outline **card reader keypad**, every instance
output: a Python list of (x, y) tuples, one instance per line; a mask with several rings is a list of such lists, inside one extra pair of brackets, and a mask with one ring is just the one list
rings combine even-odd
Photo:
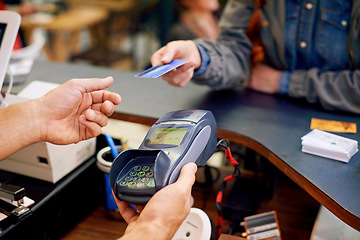
[(131, 169), (123, 179), (119, 183), (121, 187), (126, 187), (135, 189), (140, 188), (153, 188), (155, 187), (154, 176), (154, 166), (152, 165), (136, 165)]

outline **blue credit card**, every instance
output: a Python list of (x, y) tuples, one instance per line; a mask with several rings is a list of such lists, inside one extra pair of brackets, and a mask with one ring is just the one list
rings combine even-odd
[(150, 68), (136, 75), (135, 76), (135, 77), (148, 78), (157, 78), (170, 71), (186, 63), (188, 61), (186, 60), (175, 59), (170, 62), (171, 63), (165, 64), (160, 64)]

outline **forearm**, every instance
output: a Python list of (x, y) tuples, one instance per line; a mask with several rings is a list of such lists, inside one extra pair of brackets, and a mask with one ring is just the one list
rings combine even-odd
[(170, 240), (176, 232), (170, 232), (170, 228), (167, 226), (159, 223), (147, 222), (135, 222), (137, 223), (130, 224), (127, 228), (124, 235), (118, 240), (141, 240), (145, 239), (150, 240)]
[(250, 70), (250, 51), (248, 51), (251, 47), (245, 47), (237, 52), (233, 51), (231, 46), (227, 46), (214, 42), (195, 41), (205, 48), (208, 54), (210, 61), (205, 73), (201, 75), (194, 75), (193, 82), (198, 84), (207, 85), (215, 90), (226, 89), (231, 88), (238, 85), (244, 81), (249, 74)]
[(42, 119), (37, 115), (39, 114), (35, 105), (35, 101), (31, 101), (25, 103), (14, 105), (0, 110), (0, 160), (1, 160), (22, 148), (30, 144), (41, 140), (41, 135), (39, 127), (42, 124), (38, 122)]
[(290, 78), (290, 83), (288, 91), (289, 96), (299, 98), (304, 98), (311, 103), (320, 103), (325, 109), (346, 111), (360, 114), (360, 70), (351, 71), (347, 70), (335, 72), (321, 72), (316, 68), (306, 71), (294, 71)]

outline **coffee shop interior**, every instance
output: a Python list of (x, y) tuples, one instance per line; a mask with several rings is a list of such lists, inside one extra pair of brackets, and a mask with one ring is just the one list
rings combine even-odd
[[(20, 28), (21, 43), (24, 50), (32, 47), (32, 51), (24, 51), (23, 56), (10, 60), (18, 63), (20, 67), (14, 74), (14, 89), (24, 87), (33, 65), (42, 62), (50, 62), (75, 66), (86, 66), (136, 74), (151, 66), (150, 57), (157, 50), (166, 44), (171, 27), (179, 20), (176, 4), (171, 0), (31, 0), (27, 1), (5, 0), (6, 9), (20, 11), (22, 17)], [(327, 211), (318, 201), (263, 156), (254, 150), (230, 140), (229, 142), (233, 156), (239, 163), (241, 173), (239, 178), (229, 181), (224, 190), (223, 200), (221, 204), (223, 223), (222, 230), (223, 234), (222, 239), (247, 239), (243, 218), (263, 213), (275, 213), (276, 223), (284, 240), (317, 239), (315, 228), (320, 211)], [(92, 169), (88, 174), (101, 175), (99, 183), (93, 183), (98, 192), (104, 192), (98, 196), (85, 196), (81, 199), (72, 199), (72, 210), (77, 217), (63, 217), (61, 230), (44, 233), (41, 239), (58, 239), (62, 240), (79, 239), (116, 239), (121, 237), (127, 225), (118, 212), (107, 208), (105, 192), (101, 170), (94, 163)], [(227, 162), (224, 154), (220, 151), (214, 154), (205, 166), (198, 169), (192, 192), (193, 206), (205, 212), (211, 223), (211, 239), (216, 239), (216, 227), (218, 219), (218, 209), (216, 203), (217, 194), (225, 177), (232, 174), (233, 166)], [(137, 148), (153, 122), (143, 124), (126, 122), (120, 119), (110, 118), (108, 126), (103, 128), (103, 133), (96, 140), (96, 153), (107, 145), (104, 133), (110, 133), (116, 143), (127, 143), (130, 147)], [(219, 14), (221, 16), (221, 8), (226, 5), (226, 0), (221, 0)], [(75, 187), (61, 198), (71, 197)], [(61, 184), (61, 179), (56, 183), (45, 184)], [(6, 80), (2, 91), (6, 90)], [(158, 78), (150, 81), (162, 81)], [(84, 204), (80, 201), (93, 202)], [(53, 205), (47, 208), (57, 208)], [(329, 216), (334, 216), (328, 211)], [(62, 215), (61, 211), (56, 214)]]

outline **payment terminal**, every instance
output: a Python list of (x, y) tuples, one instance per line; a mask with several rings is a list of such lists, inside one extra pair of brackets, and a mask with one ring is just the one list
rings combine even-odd
[(213, 115), (210, 111), (202, 110), (182, 110), (168, 113), (156, 121), (156, 123), (152, 126), (138, 149), (131, 149), (123, 151), (117, 156), (112, 164), (110, 171), (110, 182), (116, 197), (120, 200), (132, 203), (145, 203), (159, 190), (167, 185), (175, 182), (179, 176), (181, 168), (187, 163), (194, 162), (199, 166), (204, 166), (208, 160), (216, 150), (217, 142), (217, 128), (215, 119)]

